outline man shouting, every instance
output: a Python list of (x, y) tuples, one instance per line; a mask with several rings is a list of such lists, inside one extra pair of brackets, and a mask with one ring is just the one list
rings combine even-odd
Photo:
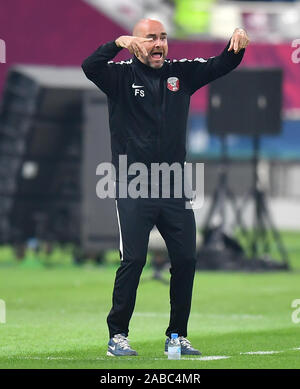
[[(150, 170), (153, 163), (179, 164), (183, 169), (186, 155), (186, 126), (191, 95), (201, 87), (231, 71), (239, 65), (249, 41), (247, 34), (243, 29), (237, 28), (222, 53), (218, 56), (207, 59), (200, 58), (168, 60), (167, 55), (168, 51), (167, 34), (163, 25), (158, 20), (144, 19), (139, 21), (134, 28), (132, 36), (123, 36), (102, 45), (82, 63), (82, 67), (86, 76), (108, 96), (109, 117), (111, 140), (112, 162), (116, 169), (116, 190), (118, 194), (121, 182), (119, 169), (119, 156), (127, 156), (128, 166), (137, 162), (142, 163)], [(187, 338), (187, 325), (190, 312), (196, 260), (196, 229), (193, 209), (187, 208), (185, 195), (180, 198), (176, 197), (173, 190), (168, 198), (161, 196), (161, 189), (159, 195), (152, 197), (126, 197), (115, 195), (120, 237), (120, 256), (121, 262), (116, 274), (113, 295), (112, 307), (107, 318), (109, 337), (107, 356), (124, 356), (137, 355), (128, 342), (129, 323), (134, 309), (138, 284), (146, 259), (150, 231), (156, 225), (166, 244), (171, 264), (170, 293), (170, 321), (165, 333), (167, 337), (164, 350), (166, 353), (171, 333), (177, 333), (181, 344), (181, 355), (199, 355), (200, 351), (193, 347)], [(118, 62), (111, 61), (124, 48), (134, 55), (130, 60)], [(133, 178), (128, 175), (128, 183)]]

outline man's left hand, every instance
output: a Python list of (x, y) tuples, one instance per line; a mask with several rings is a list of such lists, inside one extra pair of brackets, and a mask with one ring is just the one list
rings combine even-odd
[(250, 40), (245, 30), (241, 28), (236, 28), (231, 38), (230, 45), (228, 49), (228, 51), (234, 50), (235, 55), (236, 54), (242, 49), (246, 48), (250, 41)]

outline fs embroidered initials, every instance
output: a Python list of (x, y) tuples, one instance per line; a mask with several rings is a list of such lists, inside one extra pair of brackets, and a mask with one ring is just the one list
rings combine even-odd
[(139, 95), (140, 97), (144, 97), (145, 95), (145, 94), (144, 90), (136, 89), (134, 89), (135, 93), (135, 96)]

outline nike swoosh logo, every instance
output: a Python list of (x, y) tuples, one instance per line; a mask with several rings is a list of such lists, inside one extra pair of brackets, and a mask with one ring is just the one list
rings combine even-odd
[(132, 87), (133, 88), (143, 88), (144, 86), (139, 85), (135, 85), (133, 82)]

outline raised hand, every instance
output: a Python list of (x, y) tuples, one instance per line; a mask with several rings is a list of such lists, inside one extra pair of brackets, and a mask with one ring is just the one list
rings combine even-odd
[(143, 45), (143, 43), (147, 42), (152, 41), (152, 38), (147, 38), (132, 36), (121, 36), (115, 40), (116, 45), (120, 47), (122, 47), (128, 49), (131, 54), (135, 54), (136, 57), (145, 56), (149, 55), (146, 49)]
[(233, 33), (233, 34), (231, 38), (230, 45), (228, 49), (228, 51), (234, 50), (234, 53), (237, 54), (241, 49), (246, 48), (250, 41), (250, 40), (246, 32), (246, 31), (241, 28), (236, 28)]

